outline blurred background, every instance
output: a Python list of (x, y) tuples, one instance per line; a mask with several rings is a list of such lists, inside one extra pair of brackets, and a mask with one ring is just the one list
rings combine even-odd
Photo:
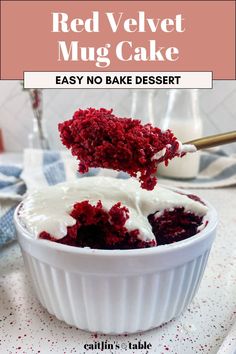
[[(84, 89), (45, 89), (42, 93), (42, 115), (51, 149), (62, 149), (57, 130), (57, 126), (58, 122), (71, 118), (72, 114), (78, 108), (99, 107), (113, 108), (115, 114), (122, 117), (128, 117), (135, 114), (134, 118), (140, 118), (145, 122), (152, 120), (157, 127), (166, 113), (168, 104), (169, 90), (136, 90), (116, 89), (106, 90)], [(0, 128), (3, 136), (4, 148), (5, 152), (19, 152), (23, 149), (28, 146), (29, 135), (32, 131), (34, 114), (32, 108), (32, 102), (30, 101), (29, 92), (23, 90), (21, 82), (17, 81), (1, 81), (0, 86)], [(236, 129), (236, 81), (214, 81), (214, 89), (205, 89), (198, 92), (199, 111), (203, 124), (203, 134), (213, 134)], [(236, 152), (235, 144), (232, 144), (226, 147), (227, 152)], [(152, 106), (150, 108), (150, 98), (152, 102)]]

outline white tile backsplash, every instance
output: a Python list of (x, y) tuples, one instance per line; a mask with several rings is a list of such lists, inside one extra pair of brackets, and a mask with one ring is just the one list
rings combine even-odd
[[(58, 137), (57, 128), (58, 122), (69, 118), (77, 108), (100, 107), (113, 108), (116, 114), (122, 116), (130, 116), (131, 112), (132, 94), (131, 90), (120, 89), (100, 90), (91, 89), (87, 90), (65, 89), (49, 89), (43, 91), (44, 113), (44, 118), (47, 123), (48, 134), (52, 148), (60, 148), (62, 147)], [(28, 145), (28, 135), (32, 128), (32, 122), (33, 114), (31, 109), (27, 92), (23, 91), (19, 81), (0, 81), (0, 127), (3, 131), (5, 147), (6, 151), (20, 151)], [(200, 95), (200, 108), (203, 120), (205, 134), (212, 134), (230, 130), (236, 130), (236, 81), (215, 81), (213, 90), (201, 90)], [(167, 95), (166, 90), (156, 90), (155, 95), (155, 112), (157, 124), (166, 109)], [(144, 117), (147, 113), (147, 108), (144, 101), (140, 108), (139, 117)], [(236, 152), (236, 144), (232, 144), (227, 147), (228, 151)]]

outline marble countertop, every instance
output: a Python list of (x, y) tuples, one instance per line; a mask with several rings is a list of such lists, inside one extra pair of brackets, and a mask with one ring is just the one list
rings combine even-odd
[[(85, 332), (70, 326), (50, 315), (39, 303), (35, 296), (29, 279), (24, 270), (23, 261), (17, 241), (0, 250), (0, 353), (77, 353), (82, 354), (88, 353), (93, 354), (100, 353), (102, 345), (105, 349), (110, 344), (119, 343), (120, 350), (104, 349), (103, 353), (117, 354), (128, 353), (150, 354), (155, 353), (191, 354), (202, 353), (216, 354), (231, 327), (236, 320), (236, 212), (236, 188), (225, 188), (214, 190), (199, 190), (194, 193), (205, 198), (216, 207), (219, 215), (219, 223), (217, 236), (213, 246), (201, 285), (195, 298), (187, 310), (178, 318), (156, 329), (134, 335), (118, 336), (99, 335)], [(152, 349), (144, 349), (140, 348), (150, 343)]]

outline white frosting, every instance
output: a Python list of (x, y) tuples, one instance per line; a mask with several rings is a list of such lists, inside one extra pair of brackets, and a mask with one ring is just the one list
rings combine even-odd
[(162, 158), (166, 153), (167, 149), (165, 148), (163, 148), (163, 149), (157, 152), (152, 158), (152, 161), (154, 159), (158, 160)]
[(179, 141), (178, 140), (179, 146), (178, 153), (192, 153), (197, 151), (197, 149), (195, 145), (189, 144), (183, 144)]
[(205, 215), (207, 211), (207, 207), (198, 202), (191, 199), (186, 196), (158, 186), (152, 191), (148, 191), (140, 188), (139, 182), (132, 178), (126, 180), (99, 176), (101, 177), (85, 177), (71, 183), (63, 183), (41, 189), (27, 196), (19, 212), (22, 222), (35, 239), (42, 231), (46, 231), (58, 239), (64, 237), (67, 232), (67, 226), (71, 226), (75, 224), (75, 219), (70, 216), (73, 207), (76, 202), (87, 200), (94, 206), (100, 199), (105, 210), (109, 210), (112, 206), (118, 202), (129, 208), (129, 217), (125, 225), (128, 230), (140, 229), (140, 238), (146, 241), (155, 239), (151, 226), (147, 220), (147, 216), (156, 212), (177, 207), (184, 207), (186, 211), (191, 211), (198, 215)]
[[(197, 151), (197, 149), (194, 145), (188, 144), (182, 144), (181, 141), (178, 140), (179, 147), (177, 153), (181, 155), (183, 153), (192, 153)], [(166, 147), (156, 153), (152, 158), (152, 160), (155, 159), (158, 161), (159, 160), (165, 155), (168, 150), (172, 148), (172, 146), (171, 144), (167, 144)]]

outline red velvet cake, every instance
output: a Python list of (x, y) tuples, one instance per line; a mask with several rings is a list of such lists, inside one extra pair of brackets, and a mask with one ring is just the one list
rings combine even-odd
[(167, 163), (172, 157), (183, 155), (181, 144), (169, 130), (163, 132), (158, 128), (153, 127), (149, 124), (142, 125), (140, 121), (127, 118), (119, 118), (113, 115), (111, 110), (90, 108), (86, 110), (79, 110), (75, 112), (73, 118), (59, 125), (60, 135), (63, 143), (79, 161), (79, 171), (83, 173), (88, 171), (89, 167), (102, 167), (128, 172), (131, 176), (140, 178), (142, 189), (136, 179), (120, 179), (99, 176), (82, 178), (72, 183), (67, 182), (49, 187), (34, 193), (26, 198), (20, 211), (24, 223), (31, 233), (37, 237), (76, 247), (89, 247), (95, 249), (133, 249), (157, 246), (183, 240), (197, 234), (207, 223), (204, 218), (208, 209), (197, 196), (191, 195), (186, 195), (160, 187), (154, 188), (156, 181), (157, 164), (161, 162)]
[(96, 206), (92, 206), (87, 200), (74, 205), (71, 216), (76, 219), (76, 225), (67, 228), (67, 235), (61, 239), (58, 240), (48, 233), (44, 231), (40, 233), (39, 238), (46, 239), (71, 246), (82, 247), (89, 247), (93, 249), (131, 249), (144, 248), (173, 243), (179, 241), (186, 239), (198, 233), (198, 228), (203, 222), (203, 216), (196, 215), (190, 211), (186, 212), (183, 207), (179, 207), (172, 210), (167, 209), (162, 212), (156, 211), (155, 213), (148, 215), (148, 220), (152, 228), (152, 231), (155, 236), (155, 240), (146, 241), (139, 239), (139, 229), (128, 231), (125, 224), (129, 216), (129, 211), (126, 207), (122, 207), (120, 203), (115, 204), (107, 213), (103, 208), (101, 201), (98, 202)]
[(104, 209), (100, 200), (96, 206), (92, 206), (88, 201), (84, 201), (75, 204), (71, 214), (72, 217), (76, 219), (76, 225), (67, 228), (67, 235), (59, 240), (54, 239), (54, 237), (48, 233), (44, 231), (40, 233), (39, 237), (45, 239), (55, 241), (59, 243), (80, 247), (89, 247), (95, 249), (130, 249), (151, 247), (156, 245), (156, 241), (152, 240), (146, 242), (138, 238), (139, 232), (137, 229), (129, 231), (125, 228), (125, 223), (129, 217), (129, 212), (127, 207), (122, 207), (120, 203), (115, 204), (107, 213)]
[(72, 246), (83, 247), (89, 247), (95, 249), (124, 249), (143, 248), (157, 246), (183, 240), (197, 234), (207, 223), (205, 216), (208, 208), (196, 197), (192, 195), (187, 195), (159, 186), (152, 191), (141, 189), (137, 180), (133, 178), (127, 179), (118, 179), (110, 177), (96, 176), (94, 177), (85, 177), (73, 182), (67, 182), (44, 188), (31, 194), (25, 199), (20, 212), (23, 223), (33, 236)]
[(134, 177), (138, 177), (142, 187), (148, 190), (152, 190), (156, 184), (157, 180), (156, 175), (158, 163), (165, 162), (166, 166), (169, 160), (177, 156), (183, 155), (180, 151), (180, 143), (170, 130), (162, 131), (158, 128), (154, 127), (150, 124), (142, 125), (140, 120), (128, 118), (119, 118), (114, 115), (111, 110), (90, 108), (85, 110), (80, 109), (74, 113), (73, 118), (58, 125), (62, 142), (67, 148), (71, 149), (72, 155), (77, 157), (79, 161), (79, 172), (83, 173), (87, 172), (90, 167), (99, 167), (112, 169), (120, 171), (124, 171)]

